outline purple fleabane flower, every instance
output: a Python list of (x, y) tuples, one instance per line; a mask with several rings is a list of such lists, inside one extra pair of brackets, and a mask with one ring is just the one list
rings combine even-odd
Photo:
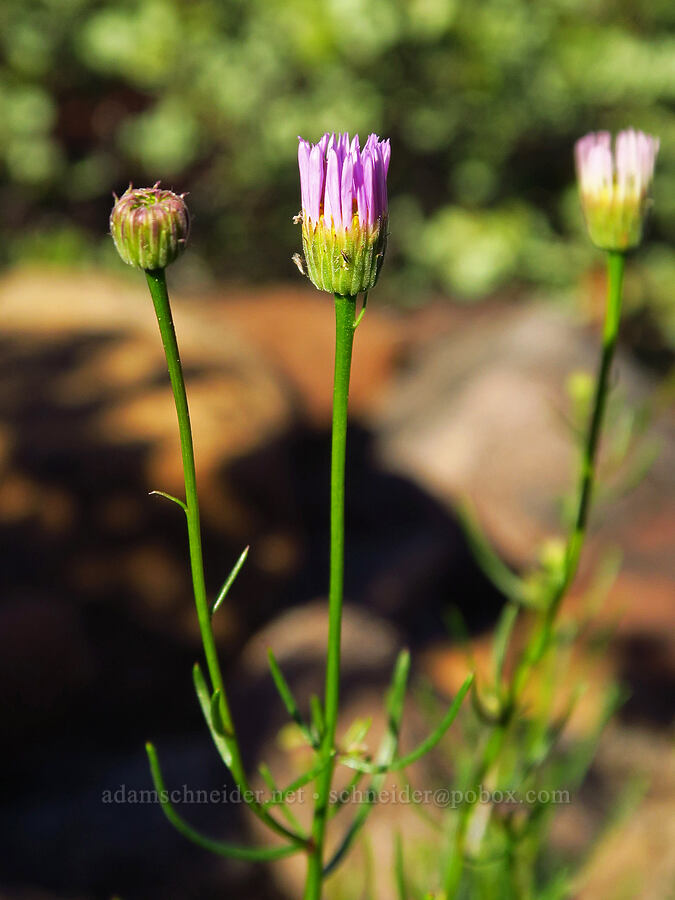
[(300, 137), (298, 153), (301, 187), (303, 244), (309, 277), (318, 289), (353, 296), (374, 286), (384, 257), (388, 214), (386, 181), (391, 151), (389, 141), (381, 141), (372, 133), (361, 151), (358, 134), (351, 141), (348, 133), (326, 134), (314, 146)]
[(590, 133), (575, 143), (575, 159), (582, 206), (591, 240), (602, 249), (624, 251), (636, 246), (640, 243), (649, 202), (656, 157), (659, 149), (659, 139), (629, 128), (617, 135), (613, 151), (611, 135), (607, 132)]

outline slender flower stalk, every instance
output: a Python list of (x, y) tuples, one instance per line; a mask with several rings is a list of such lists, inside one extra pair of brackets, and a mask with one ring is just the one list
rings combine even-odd
[(324, 845), (334, 764), (336, 732), (338, 715), (344, 568), (344, 527), (345, 463), (350, 373), (354, 334), (360, 318), (356, 319), (356, 298), (359, 293), (369, 291), (376, 283), (385, 253), (388, 212), (386, 181), (390, 157), (389, 140), (381, 141), (372, 133), (361, 152), (358, 134), (352, 139), (346, 134), (325, 134), (315, 146), (300, 138), (298, 152), (302, 208), (299, 218), (302, 224), (303, 247), (309, 277), (317, 288), (334, 294), (336, 329), (331, 462), (330, 523), (329, 625), (323, 718), (324, 728), (319, 753), (326, 765), (318, 780), (304, 900), (320, 900), (324, 877)]
[[(179, 430), (185, 489), (185, 501), (165, 495), (182, 507), (186, 515), (190, 561), (194, 597), (203, 646), (218, 718), (218, 727), (226, 743), (228, 766), (249, 807), (273, 831), (289, 840), (296, 847), (304, 844), (300, 837), (275, 820), (253, 797), (242, 760), (219, 662), (207, 595), (202, 548), (200, 518), (193, 441), (185, 384), (166, 283), (164, 261), (172, 262), (182, 250), (188, 236), (189, 218), (183, 198), (166, 191), (158, 191), (158, 183), (151, 189), (129, 189), (116, 203), (110, 217), (111, 230), (119, 253), (124, 261), (144, 270), (154, 307), (165, 354), (175, 405)], [(154, 777), (159, 770), (153, 747), (149, 745), (148, 752)], [(173, 814), (169, 807), (164, 808), (170, 820)]]
[[(185, 510), (187, 521), (189, 551), (195, 601), (202, 642), (213, 692), (218, 698), (218, 709), (229, 752), (229, 768), (245, 799), (256, 796), (250, 788), (241, 755), (217, 653), (206, 589), (201, 537), (201, 529), (192, 433), (183, 373), (168, 295), (164, 270), (146, 271), (147, 280), (156, 314), (165, 354), (175, 402), (180, 437), (186, 495)], [(298, 843), (297, 836), (279, 823), (256, 802), (250, 801), (249, 805), (253, 812), (275, 832)]]
[(330, 500), (329, 628), (325, 686), (324, 715), (324, 732), (319, 754), (328, 763), (317, 781), (316, 801), (311, 835), (313, 844), (309, 857), (305, 896), (305, 900), (319, 900), (323, 881), (325, 833), (334, 766), (330, 760), (334, 754), (338, 713), (341, 646), (341, 630), (344, 572), (344, 530), (345, 466), (348, 408), (348, 398), (352, 352), (355, 326), (356, 297), (345, 297), (335, 294), (336, 338), (331, 459)]

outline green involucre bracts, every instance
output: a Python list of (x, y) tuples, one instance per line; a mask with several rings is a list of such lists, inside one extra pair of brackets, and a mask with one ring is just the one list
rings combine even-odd
[(148, 271), (163, 269), (175, 260), (184, 249), (189, 235), (190, 223), (189, 214), (183, 195), (176, 195), (172, 191), (160, 189), (158, 181), (152, 188), (134, 189), (131, 185), (121, 198), (117, 199), (110, 217), (110, 229), (117, 251), (126, 264)]

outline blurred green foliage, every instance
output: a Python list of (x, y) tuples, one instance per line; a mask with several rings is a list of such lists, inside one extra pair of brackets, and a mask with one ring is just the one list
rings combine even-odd
[(675, 4), (667, 0), (327, 0), (4, 0), (0, 12), (0, 141), (3, 257), (6, 261), (47, 251), (53, 233), (65, 258), (99, 253), (112, 189), (161, 180), (190, 194), (194, 218), (193, 263), (202, 272), (248, 278), (294, 277), (290, 256), (300, 242), (291, 218), (299, 206), (295, 159), (297, 134), (316, 140), (324, 130), (374, 131), (392, 137), (390, 290), (417, 296), (437, 287), (461, 298), (478, 298), (514, 282), (565, 291), (597, 256), (585, 240), (573, 181), (572, 142), (587, 130), (632, 125), (661, 135), (655, 208), (638, 296), (651, 301), (665, 328), (675, 329), (667, 302), (675, 286), (675, 262), (666, 241), (675, 231)]

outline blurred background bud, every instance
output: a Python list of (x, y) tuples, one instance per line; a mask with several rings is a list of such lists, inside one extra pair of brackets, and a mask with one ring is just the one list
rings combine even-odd
[(642, 132), (629, 129), (617, 134), (614, 150), (609, 132), (590, 133), (576, 142), (575, 149), (577, 175), (583, 211), (591, 240), (601, 249), (623, 251), (633, 248), (640, 243), (649, 203), (655, 163), (660, 140)]

